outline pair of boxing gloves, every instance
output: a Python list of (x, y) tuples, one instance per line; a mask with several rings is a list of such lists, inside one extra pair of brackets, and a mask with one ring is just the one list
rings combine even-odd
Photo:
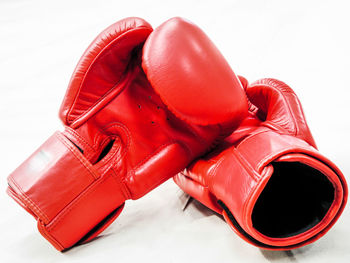
[(74, 72), (60, 110), (60, 117), (65, 127), (64, 131), (55, 133), (8, 177), (8, 194), (36, 218), (39, 231), (55, 248), (61, 251), (94, 238), (118, 217), (127, 199), (138, 199), (171, 177), (184, 191), (224, 217), (227, 222), (239, 236), (252, 244), (262, 248), (278, 250), (295, 248), (311, 243), (326, 233), (341, 215), (347, 200), (347, 186), (341, 171), (330, 161), (319, 153), (306, 123), (300, 103), (293, 90), (281, 81), (266, 78), (249, 85), (244, 78), (236, 76), (215, 46), (197, 26), (181, 18), (170, 19), (154, 30), (147, 22), (139, 18), (127, 18), (112, 25), (102, 32), (85, 51)]

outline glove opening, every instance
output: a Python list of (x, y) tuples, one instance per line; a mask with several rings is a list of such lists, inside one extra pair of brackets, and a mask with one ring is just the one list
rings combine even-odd
[(274, 238), (284, 238), (294, 236), (304, 232), (310, 229), (319, 223), (326, 215), (334, 199), (334, 194), (335, 190), (332, 184), (324, 174), (314, 168), (298, 162), (273, 162), (274, 172), (266, 186), (259, 197), (254, 207), (252, 215), (252, 222), (255, 229), (266, 236)]

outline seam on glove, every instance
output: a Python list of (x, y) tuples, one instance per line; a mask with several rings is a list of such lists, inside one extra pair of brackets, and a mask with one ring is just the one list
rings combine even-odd
[[(211, 170), (208, 175), (210, 175), (207, 177), (211, 179), (209, 180), (215, 179), (213, 178), (217, 175), (217, 171), (219, 167), (222, 163), (224, 161), (224, 157), (226, 156), (222, 156), (215, 164), (214, 167), (215, 168)], [(208, 184), (209, 186), (209, 183)]]
[[(240, 162), (240, 163), (243, 167), (247, 173), (253, 180), (257, 182), (259, 180), (259, 176), (255, 173), (256, 169), (252, 167), (252, 166), (244, 157), (237, 148), (234, 148), (234, 149), (233, 153), (231, 150), (231, 154), (237, 158)], [(255, 171), (252, 173), (248, 172), (250, 171)]]
[(66, 248), (54, 237), (46, 230), (43, 224), (39, 220), (38, 226), (39, 232), (56, 247), (57, 245), (58, 250), (62, 251)]
[(89, 150), (87, 154), (85, 156), (87, 160), (91, 159), (93, 155), (94, 155), (96, 151), (95, 148), (96, 148), (95, 145), (92, 146), (78, 133), (76, 131), (69, 127), (67, 127), (66, 131), (70, 134), (82, 144), (88, 148)]
[(27, 207), (33, 210), (33, 211), (37, 213), (37, 215), (40, 219), (41, 216), (45, 221), (49, 222), (49, 218), (44, 211), (42, 211), (40, 207), (33, 202), (30, 197), (26, 195), (22, 188), (17, 183), (13, 177), (9, 177), (9, 179), (17, 188), (19, 190), (22, 197), (27, 204), (29, 206)]
[(70, 149), (70, 151), (90, 173), (92, 175), (93, 179), (96, 179), (100, 177), (100, 176), (97, 172), (92, 169), (91, 165), (87, 160), (82, 158), (81, 156), (76, 154), (75, 149), (76, 151), (78, 150), (74, 148), (65, 141), (63, 135), (57, 134), (56, 135), (56, 136), (60, 141), (62, 143), (66, 146), (69, 151)]
[[(131, 33), (129, 32), (137, 31), (141, 29), (147, 27), (136, 27), (138, 28), (133, 28), (125, 31), (117, 36), (115, 38), (111, 39), (109, 43), (104, 43), (104, 47), (96, 54), (91, 56), (93, 57), (89, 59), (90, 63), (88, 67), (86, 68), (85, 69), (84, 75), (80, 78), (80, 84), (78, 89), (74, 97), (75, 97), (73, 102), (66, 116), (66, 123), (70, 123), (68, 120), (68, 116), (70, 116), (72, 111), (75, 106), (79, 94), (80, 94), (83, 84), (85, 81), (86, 77), (90, 71), (91, 67), (94, 63), (97, 58), (98, 57), (108, 48), (115, 42), (121, 38), (125, 35)], [(107, 94), (109, 94), (120, 82), (123, 78), (123, 74), (118, 82), (114, 85), (112, 86), (110, 90), (105, 93), (99, 100), (92, 105), (82, 114), (76, 119), (79, 119), (83, 115), (90, 111), (93, 106), (105, 98)], [(72, 123), (73, 123), (77, 120), (73, 120)], [(94, 43), (96, 47), (96, 43), (94, 42)], [(80, 60), (79, 63), (80, 65)]]
[(267, 86), (279, 94), (280, 94), (285, 104), (288, 108), (288, 112), (291, 117), (293, 120), (293, 128), (289, 131), (292, 135), (293, 133), (297, 134), (298, 130), (296, 123), (297, 123), (295, 117), (293, 113), (292, 115), (292, 111), (289, 104), (284, 95), (284, 93), (288, 93), (287, 91), (283, 91), (278, 88), (290, 87), (288, 85), (282, 82), (280, 83), (277, 82), (273, 79), (265, 78), (267, 79), (263, 79), (252, 84), (251, 87), (266, 86)]
[[(129, 149), (132, 142), (132, 139), (128, 128), (123, 123), (117, 122), (114, 122), (110, 123), (106, 126), (102, 128), (98, 128), (98, 129), (101, 133), (105, 134), (109, 132), (112, 133), (111, 137), (114, 136), (115, 138), (119, 138), (119, 139), (121, 143), (124, 147), (122, 148), (124, 148), (122, 152), (121, 157), (123, 157), (126, 153), (128, 149)], [(122, 132), (123, 131), (127, 138), (127, 141), (125, 145), (124, 143), (123, 145), (122, 140), (115, 131), (113, 132), (110, 131), (111, 128), (115, 128), (113, 127), (121, 128)]]
[[(248, 198), (246, 198), (243, 207), (243, 215), (246, 215), (247, 213), (248, 205), (252, 199), (252, 195), (257, 191), (258, 191), (259, 187), (255, 187), (257, 186), (259, 186), (261, 182), (264, 178), (264, 174), (261, 174), (256, 181), (256, 186), (250, 189), (248, 196)], [(251, 170), (254, 171), (253, 173), (255, 174), (255, 169)], [(245, 170), (249, 173), (250, 170)], [(260, 233), (260, 232), (256, 230), (256, 231)], [(257, 200), (256, 198), (255, 203)]]
[(66, 215), (68, 213), (78, 204), (80, 200), (96, 191), (97, 187), (98, 186), (102, 183), (108, 179), (108, 175), (103, 177), (99, 179), (101, 180), (96, 180), (86, 188), (74, 199), (64, 208), (60, 211), (60, 212), (47, 226), (47, 230), (49, 233), (55, 229), (60, 221), (62, 221)]
[[(125, 198), (125, 200), (130, 199), (131, 199), (131, 193), (124, 181), (122, 180), (123, 176), (121, 175), (118, 176), (118, 174), (122, 174), (122, 171), (116, 171), (113, 166), (111, 169), (112, 176), (117, 182), (120, 187)], [(120, 170), (121, 166), (121, 164), (119, 167)]]

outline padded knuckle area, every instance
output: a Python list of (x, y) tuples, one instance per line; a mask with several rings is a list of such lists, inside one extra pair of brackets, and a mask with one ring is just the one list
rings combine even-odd
[(237, 122), (244, 117), (247, 110), (247, 103), (241, 83), (217, 48), (200, 28), (188, 21), (181, 18), (174, 18), (167, 21), (153, 31), (147, 40), (143, 49), (143, 68), (150, 82), (163, 101), (176, 116), (188, 122), (202, 125), (215, 124), (227, 122)]

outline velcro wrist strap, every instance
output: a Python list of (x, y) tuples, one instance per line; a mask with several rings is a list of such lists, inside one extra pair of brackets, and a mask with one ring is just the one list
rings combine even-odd
[(111, 170), (101, 176), (94, 167), (72, 143), (61, 132), (56, 132), (36, 151), (9, 176), (8, 181), (9, 187), (7, 193), (38, 220), (38, 227), (41, 234), (54, 245), (56, 249), (63, 250), (72, 246), (78, 242), (90, 239), (98, 234), (118, 216), (122, 209), (125, 199), (121, 184)]

